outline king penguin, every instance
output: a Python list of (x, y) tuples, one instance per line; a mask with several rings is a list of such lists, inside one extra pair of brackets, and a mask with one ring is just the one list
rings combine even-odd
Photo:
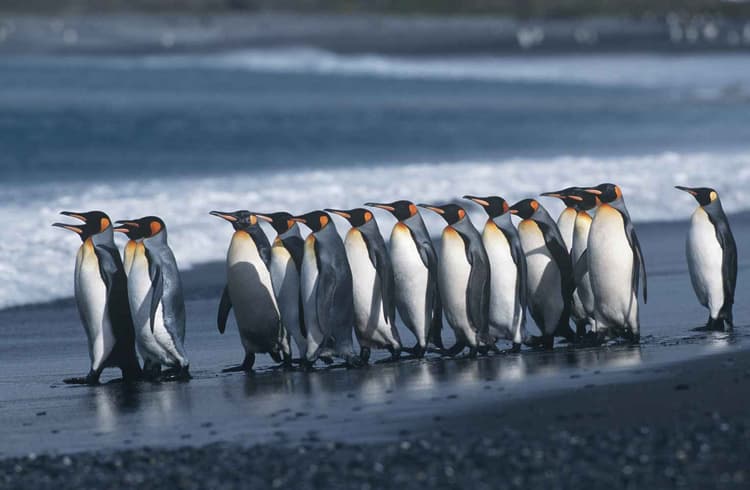
[(346, 219), (352, 226), (346, 236), (344, 244), (353, 279), (354, 319), (355, 332), (361, 348), (360, 357), (364, 363), (368, 362), (372, 348), (387, 349), (391, 354), (391, 360), (399, 359), (401, 348), (401, 341), (395, 322), (394, 280), (391, 263), (385, 243), (372, 213), (368, 210), (361, 208), (346, 210), (326, 209), (327, 212), (336, 214)]
[(594, 299), (594, 316), (596, 321), (597, 335), (601, 338), (613, 335), (622, 336), (636, 343), (640, 341), (640, 331), (638, 293), (641, 280), (643, 285), (643, 300), (647, 302), (647, 282), (645, 266), (642, 251), (619, 186), (609, 183), (605, 183), (585, 191), (597, 197), (598, 208), (591, 224), (587, 249), (585, 253)]
[(64, 211), (60, 214), (83, 221), (83, 225), (56, 223), (52, 225), (74, 232), (80, 236), (82, 243), (77, 253), (74, 280), (76, 304), (86, 333), (91, 364), (89, 372), (85, 377), (64, 379), (67, 384), (98, 384), (103, 369), (107, 367), (117, 367), (122, 371), (123, 379), (129, 381), (140, 379), (141, 371), (136, 354), (134, 329), (128, 301), (127, 280), (119, 252), (114, 242), (112, 224), (108, 216), (100, 211), (81, 213)]
[(287, 335), (282, 324), (269, 269), (271, 258), (271, 247), (266, 236), (259, 226), (257, 216), (246, 210), (232, 212), (210, 211), (211, 215), (219, 217), (231, 223), (235, 231), (232, 237), (227, 254), (227, 283), (220, 302), (217, 321), (219, 332), (224, 333), (229, 312), (233, 308), (245, 355), (243, 362), (238, 366), (225, 369), (224, 372), (248, 371), (252, 370), (257, 353), (268, 353), (275, 362), (283, 362), (288, 367), (291, 363), (291, 351)]
[(532, 344), (536, 344), (540, 340), (543, 347), (550, 350), (553, 346), (555, 336), (564, 337), (570, 341), (575, 340), (575, 335), (569, 324), (574, 281), (572, 265), (569, 254), (556, 224), (542, 205), (534, 199), (525, 199), (513, 205), (508, 211), (512, 214), (516, 214), (522, 219), (518, 228), (522, 248), (526, 257), (527, 265), (528, 304), (531, 315), (542, 334), (541, 339), (533, 339)]
[(360, 357), (354, 354), (352, 335), (354, 317), (353, 280), (344, 245), (329, 215), (323, 211), (314, 211), (291, 219), (309, 227), (313, 231), (306, 239), (301, 274), (301, 289), (307, 333), (307, 347), (306, 360), (309, 366), (322, 356), (335, 355), (345, 360), (348, 365), (358, 367), (362, 365)]
[(541, 196), (552, 197), (560, 199), (566, 206), (560, 214), (556, 223), (568, 251), (568, 253), (571, 253), (573, 242), (573, 238), (575, 225), (575, 221), (577, 216), (576, 206), (577, 200), (571, 197), (571, 192), (577, 188), (569, 187), (559, 191), (542, 193)]
[(727, 218), (717, 192), (710, 188), (692, 188), (677, 186), (676, 188), (691, 194), (699, 205), (693, 214), (686, 244), (686, 253), (692, 285), (700, 303), (709, 310), (709, 319), (703, 329), (712, 330), (733, 329), (733, 307), (738, 265), (736, 244)]
[(442, 309), (438, 287), (438, 258), (431, 239), (421, 216), (418, 212), (415, 204), (405, 199), (389, 203), (366, 203), (365, 205), (389, 211), (398, 221), (393, 227), (390, 237), (390, 257), (394, 274), (394, 293), (397, 311), (405, 325), (416, 336), (416, 345), (411, 349), (404, 349), (419, 358), (425, 355), (429, 341), (442, 350)]
[(119, 227), (114, 230), (125, 233), (132, 239), (139, 240), (135, 244), (127, 276), (129, 303), (135, 327), (137, 347), (144, 360), (144, 372), (149, 379), (157, 379), (163, 366), (169, 370), (162, 379), (189, 379), (189, 360), (184, 348), (186, 313), (181, 278), (174, 255), (168, 244), (166, 225), (160, 217), (149, 216), (135, 220), (118, 221)]
[(440, 206), (419, 204), (419, 206), (437, 213), (443, 217), (447, 224), (442, 233), (441, 248), (438, 269), (439, 288), (446, 317), (455, 334), (456, 342), (453, 348), (444, 351), (449, 355), (456, 355), (468, 346), (470, 350), (469, 357), (475, 357), (479, 347), (494, 347), (494, 341), (489, 336), (490, 274), (490, 263), (482, 242), (482, 238), (472, 224), (463, 208), (455, 204), (448, 204)]
[(304, 241), (301, 235), (298, 224), (292, 220), (293, 216), (287, 212), (277, 212), (268, 214), (256, 213), (258, 218), (271, 224), (277, 234), (273, 241), (271, 252), (270, 270), (272, 282), (283, 325), (286, 331), (294, 340), (299, 352), (300, 358), (305, 358), (307, 348), (306, 333), (300, 290), (300, 274), (304, 251)]
[(489, 217), (483, 229), (482, 239), (490, 264), (490, 286), (489, 331), (494, 337), (512, 341), (514, 352), (518, 352), (527, 336), (526, 329), (527, 286), (526, 259), (522, 249), (518, 232), (510, 219), (509, 206), (503, 197), (493, 196), (485, 197), (465, 196), (464, 197), (482, 206)]

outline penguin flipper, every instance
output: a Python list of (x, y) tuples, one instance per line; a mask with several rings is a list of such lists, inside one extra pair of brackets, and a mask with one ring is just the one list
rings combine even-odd
[(226, 328), (226, 324), (232, 305), (231, 299), (229, 294), (228, 285), (223, 289), (218, 312), (217, 323), (219, 332), (222, 334), (224, 333)]
[(489, 262), (486, 252), (480, 242), (475, 239), (471, 240), (468, 236), (462, 236), (466, 245), (466, 256), (471, 268), (466, 291), (469, 317), (475, 330), (483, 337), (488, 336), (489, 300), (490, 291), (489, 270)]
[(380, 236), (379, 231), (375, 230), (378, 236), (372, 237), (365, 232), (361, 233), (366, 245), (369, 257), (372, 264), (380, 281), (382, 307), (387, 324), (393, 325), (395, 321), (394, 277), (390, 260), (384, 242)]
[(438, 347), (442, 349), (443, 345), (441, 334), (442, 330), (442, 306), (438, 287), (437, 264), (437, 255), (431, 242), (428, 237), (424, 240), (420, 241), (416, 239), (416, 235), (413, 234), (421, 259), (428, 271), (427, 289), (426, 294), (428, 307), (431, 308), (431, 319), (432, 319), (427, 337), (428, 342), (431, 341)]
[(581, 255), (578, 260), (574, 266), (574, 281), (576, 286), (582, 282), (584, 276), (587, 272), (588, 266), (588, 249), (586, 249)]
[(526, 259), (518, 236), (514, 228), (513, 232), (506, 232), (504, 229), (500, 228), (506, 237), (510, 245), (511, 256), (516, 266), (517, 279), (516, 282), (516, 301), (519, 306), (513, 319), (514, 325), (518, 323), (520, 315), (522, 324), (525, 324), (525, 312), (527, 305), (527, 297), (528, 293), (527, 284), (527, 268)]
[(147, 250), (146, 255), (148, 259), (149, 267), (149, 274), (151, 278), (151, 292), (150, 317), (150, 326), (152, 333), (154, 330), (156, 314), (158, 306), (162, 299), (163, 293), (163, 276), (160, 264), (151, 258)]
[(560, 271), (562, 282), (562, 290), (563, 298), (567, 313), (563, 316), (569, 316), (570, 306), (572, 302), (573, 294), (575, 287), (573, 267), (569, 253), (562, 237), (555, 223), (538, 222), (544, 237), (545, 243)]
[[(724, 301), (720, 314), (732, 324), (732, 307), (736, 288), (738, 261), (737, 256), (737, 249), (734, 237), (723, 209), (719, 208), (718, 212), (713, 210), (707, 214), (714, 226), (717, 240), (722, 250), (722, 270)], [(717, 212), (717, 216), (712, 215)]]
[(642, 276), (643, 284), (643, 293), (644, 303), (647, 303), (647, 279), (645, 263), (639, 241), (631, 221), (628, 216), (624, 216), (626, 236), (633, 252), (633, 258), (632, 279), (633, 291), (637, 297), (639, 286), (639, 280)]
[(318, 284), (316, 290), (316, 308), (319, 325), (325, 337), (330, 339), (333, 313), (330, 309), (338, 307), (335, 303), (335, 292), (337, 284), (335, 273), (327, 268), (319, 269)]

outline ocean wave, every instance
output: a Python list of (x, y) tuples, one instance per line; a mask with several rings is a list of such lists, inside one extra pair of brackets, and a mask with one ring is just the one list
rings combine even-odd
[[(76, 182), (52, 184), (0, 185), (0, 209), (4, 218), (4, 240), (0, 241), (0, 307), (7, 307), (71, 296), (75, 251), (80, 242), (74, 235), (51, 227), (50, 223), (66, 219), (58, 215), (60, 210), (105, 210), (114, 220), (153, 214), (162, 215), (168, 226), (170, 241), (182, 268), (224, 258), (231, 231), (227, 224), (207, 214), (211, 209), (230, 210), (245, 208), (267, 212), (284, 209), (295, 213), (325, 207), (354, 207), (366, 201), (404, 198), (428, 202), (445, 202), (467, 193), (503, 195), (511, 201), (572, 185), (590, 185), (605, 181), (617, 182), (622, 187), (633, 219), (637, 222), (686, 219), (694, 207), (689, 196), (672, 190), (672, 185), (712, 186), (718, 189), (728, 213), (750, 209), (747, 189), (750, 184), (750, 153), (719, 154), (711, 153), (680, 154), (665, 153), (643, 156), (600, 158), (565, 156), (540, 160), (536, 159), (405, 164), (255, 173), (216, 177), (194, 177), (106, 182)], [(378, 213), (385, 236), (394, 222), (391, 217)], [(442, 226), (436, 216), (427, 216), (429, 226), (436, 234)], [(560, 211), (560, 205), (554, 200), (544, 199), (553, 214)], [(474, 214), (475, 222), (480, 223), (481, 215)]]

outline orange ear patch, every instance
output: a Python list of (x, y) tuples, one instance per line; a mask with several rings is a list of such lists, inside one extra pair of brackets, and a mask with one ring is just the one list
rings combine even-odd
[(252, 215), (251, 213), (250, 218), (250, 224), (253, 225), (257, 225), (258, 221), (258, 219), (256, 215)]
[(615, 193), (617, 197), (618, 198), (622, 198), (622, 192), (619, 186), (615, 186)]
[(415, 205), (414, 204), (410, 204), (409, 207), (410, 216), (415, 216), (413, 215), (417, 214), (417, 209)]
[(364, 214), (364, 218), (365, 222), (369, 222), (372, 218), (373, 216), (371, 212), (367, 211)]
[(509, 207), (508, 203), (504, 201), (503, 204), (503, 213), (507, 213), (509, 209)]
[(463, 209), (459, 209), (457, 213), (460, 220), (464, 218), (466, 214), (464, 210)]
[(157, 221), (152, 221), (151, 220), (150, 225), (151, 236), (153, 236), (160, 232), (162, 228), (161, 224)]
[(325, 227), (328, 223), (329, 222), (329, 218), (325, 215), (321, 215), (320, 220), (320, 224), (321, 228)]
[(530, 207), (535, 211), (537, 211), (539, 207), (539, 203), (535, 200), (532, 200), (530, 203)]
[(100, 225), (100, 231), (103, 231), (111, 225), (110, 220), (106, 218), (101, 218)]
[(718, 197), (717, 193), (715, 191), (711, 191), (709, 197), (711, 202), (712, 202), (719, 198)]
[(294, 220), (290, 219), (288, 220), (287, 221), (287, 230), (291, 229), (295, 224), (296, 222)]

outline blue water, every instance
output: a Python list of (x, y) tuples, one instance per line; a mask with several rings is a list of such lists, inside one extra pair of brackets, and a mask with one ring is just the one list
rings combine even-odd
[[(589, 55), (537, 57), (441, 57), (405, 58), (364, 55), (338, 55), (309, 49), (294, 48), (171, 56), (45, 56), (5, 57), (0, 65), (0, 208), (6, 224), (0, 248), (0, 307), (70, 296), (76, 239), (48, 226), (61, 210), (103, 209), (115, 219), (154, 214), (164, 217), (181, 267), (223, 258), (229, 229), (207, 214), (211, 209), (240, 209), (305, 211), (313, 208), (355, 206), (370, 200), (408, 199), (443, 201), (468, 193), (494, 193), (513, 200), (570, 185), (592, 185), (604, 180), (620, 183), (635, 221), (685, 219), (693, 207), (688, 195), (671, 195), (674, 184), (715, 186), (730, 213), (750, 209), (750, 55)], [(383, 215), (381, 223), (387, 234), (391, 222)], [(554, 214), (558, 203), (546, 202)]]

